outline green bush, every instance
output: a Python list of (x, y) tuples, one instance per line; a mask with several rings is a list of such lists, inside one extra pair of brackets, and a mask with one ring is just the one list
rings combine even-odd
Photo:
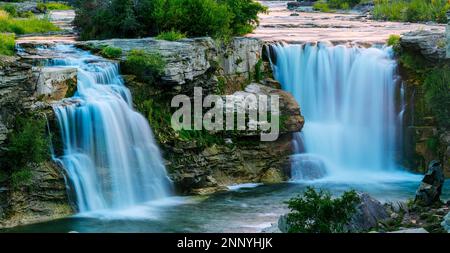
[(20, 170), (26, 167), (29, 162), (36, 163), (42, 162), (49, 158), (49, 139), (46, 133), (46, 122), (43, 118), (29, 117), (18, 117), (16, 120), (16, 129), (9, 135), (7, 149), (3, 163), (9, 166), (10, 169), (16, 170)]
[(361, 2), (361, 0), (328, 0), (327, 2), (331, 8), (340, 9), (349, 9), (353, 7)]
[(64, 3), (60, 2), (50, 2), (46, 3), (38, 3), (36, 7), (42, 11), (53, 10), (69, 10), (73, 9), (72, 7)]
[(302, 196), (290, 199), (287, 203), (289, 208), (291, 211), (287, 217), (287, 222), (289, 229), (288, 233), (331, 233), (344, 232), (344, 227), (350, 220), (356, 210), (356, 206), (359, 202), (359, 198), (354, 190), (343, 193), (341, 197), (333, 199), (330, 192), (321, 190), (317, 191), (313, 187), (308, 187)]
[(32, 182), (32, 173), (30, 169), (28, 168), (23, 168), (25, 169), (20, 169), (12, 172), (11, 177), (11, 184), (12, 188), (16, 190), (28, 185)]
[(4, 10), (4, 11), (8, 12), (8, 14), (12, 17), (17, 17), (18, 15), (17, 7), (15, 5), (11, 4), (5, 4), (7, 5), (0, 6), (0, 10)]
[(140, 80), (146, 82), (152, 83), (156, 79), (162, 75), (165, 67), (165, 62), (159, 54), (152, 53), (148, 53), (142, 50), (133, 50), (129, 52), (123, 65), (123, 69), (125, 73), (132, 74), (136, 76)]
[(0, 10), (0, 32), (9, 32), (19, 34), (42, 33), (52, 31), (56, 31), (61, 30), (48, 20), (49, 19), (43, 18), (32, 17), (28, 18), (14, 18), (10, 16), (7, 12)]
[(375, 19), (380, 19), (393, 21), (418, 22), (434, 21), (440, 23), (447, 23), (446, 12), (450, 10), (450, 3), (446, 0), (376, 0), (373, 15)]
[(111, 0), (100, 0), (96, 1), (84, 0), (78, 0), (76, 4), (77, 15), (74, 24), (81, 29), (81, 39), (99, 39), (115, 37), (128, 37), (155, 36), (163, 32), (178, 31), (188, 36), (211, 36), (217, 38), (226, 38), (232, 35), (241, 35), (252, 31), (258, 22), (258, 13), (266, 11), (267, 8), (252, 0)]
[(15, 54), (15, 38), (14, 34), (10, 34), (0, 33), (0, 55), (7, 55), (11, 56)]
[(186, 35), (183, 33), (173, 30), (166, 32), (162, 32), (156, 36), (156, 39), (163, 40), (172, 41), (176, 41), (181, 39), (186, 38)]
[(324, 12), (329, 12), (331, 11), (330, 7), (327, 2), (323, 2), (317, 1), (319, 2), (315, 2), (313, 6), (313, 9), (317, 11)]
[(118, 58), (122, 56), (122, 50), (123, 49), (110, 46), (106, 46), (108, 47), (104, 47), (101, 51), (101, 55), (107, 58), (114, 59), (114, 58)]
[(446, 66), (445, 67), (433, 69), (433, 70), (426, 74), (426, 77), (424, 82), (425, 92), (425, 97), (426, 101), (433, 113), (436, 117), (440, 125), (446, 127), (450, 127), (450, 67)]

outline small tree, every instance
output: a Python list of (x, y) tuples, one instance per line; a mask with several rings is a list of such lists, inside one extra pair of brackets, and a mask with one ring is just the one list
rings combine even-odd
[(295, 197), (287, 201), (288, 206), (291, 211), (287, 217), (288, 233), (335, 233), (344, 232), (344, 227), (350, 220), (356, 210), (356, 206), (360, 201), (357, 193), (353, 190), (345, 192), (341, 197), (333, 199), (330, 192), (321, 190), (317, 191), (313, 187), (308, 187), (302, 196)]

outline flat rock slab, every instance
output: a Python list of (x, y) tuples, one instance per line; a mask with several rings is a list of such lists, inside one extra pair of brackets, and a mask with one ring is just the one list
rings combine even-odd
[(390, 233), (429, 233), (428, 231), (423, 228), (414, 228), (410, 229), (406, 229), (397, 231), (389, 232)]
[(323, 41), (329, 41), (335, 44), (342, 44), (351, 42), (366, 45), (370, 45), (376, 43), (385, 43), (390, 34), (400, 34), (411, 31), (420, 30), (427, 30), (444, 33), (445, 29), (445, 25), (437, 24), (426, 24), (399, 22), (375, 21), (359, 14), (322, 13), (316, 12), (297, 12), (299, 16), (290, 16), (295, 12), (287, 10), (287, 2), (279, 1), (264, 1), (263, 4), (269, 7), (269, 14), (260, 14), (260, 26), (252, 33), (247, 36), (258, 38), (268, 42), (275, 42), (284, 41), (290, 43), (301, 43)]

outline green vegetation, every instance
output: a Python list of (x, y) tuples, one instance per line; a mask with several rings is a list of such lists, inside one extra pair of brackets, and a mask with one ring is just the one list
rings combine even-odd
[(25, 169), (20, 169), (12, 172), (11, 177), (11, 184), (12, 188), (16, 190), (28, 185), (32, 182), (32, 173), (30, 169), (28, 168), (23, 168)]
[(163, 40), (172, 41), (176, 41), (181, 39), (186, 38), (186, 34), (174, 30), (170, 30), (172, 31), (162, 32), (156, 36), (156, 39)]
[(424, 81), (425, 95), (425, 99), (431, 110), (434, 114), (441, 125), (445, 127), (450, 127), (450, 66), (445, 66), (443, 67), (434, 69), (427, 73)]
[(401, 48), (400, 41), (400, 35), (395, 34), (391, 34), (393, 35), (390, 35), (387, 41), (387, 45), (392, 47), (395, 52), (399, 52)]
[(15, 18), (11, 16), (7, 11), (0, 10), (0, 32), (7, 32), (19, 34), (42, 33), (52, 31), (58, 31), (59, 29), (46, 18), (41, 19), (36, 17), (24, 18)]
[(42, 118), (29, 116), (25, 117), (18, 117), (16, 120), (16, 129), (9, 135), (8, 140), (9, 140), (6, 153), (1, 163), (6, 165), (13, 170), (20, 170), (26, 168), (28, 163), (39, 163), (49, 159), (49, 138), (46, 134), (46, 121)]
[(101, 53), (101, 55), (107, 58), (114, 59), (114, 58), (118, 58), (122, 56), (122, 50), (123, 49), (110, 46), (107, 46), (102, 49), (100, 53)]
[(38, 2), (37, 5), (37, 10), (38, 8), (41, 12), (45, 12), (49, 10), (69, 10), (73, 9), (72, 7), (64, 3), (60, 2), (47, 2), (49, 3)]
[(217, 38), (226, 38), (233, 35), (242, 35), (252, 31), (258, 22), (258, 13), (265, 12), (267, 8), (252, 0), (111, 0), (101, 0), (97, 1), (83, 0), (78, 0), (76, 4), (77, 16), (74, 23), (81, 29), (81, 39), (125, 37), (154, 36), (166, 32), (176, 31), (187, 36), (211, 36)]
[(446, 12), (450, 10), (450, 2), (447, 0), (375, 0), (375, 7), (373, 13), (373, 17), (376, 19), (395, 21), (419, 22), (434, 21), (440, 23), (447, 23)]
[(0, 33), (0, 55), (7, 55), (11, 56), (14, 55), (15, 45), (15, 35), (13, 34)]
[(141, 81), (149, 83), (153, 83), (155, 79), (162, 75), (164, 70), (165, 65), (165, 61), (159, 54), (153, 53), (149, 53), (142, 50), (131, 50), (127, 56), (126, 60), (123, 64), (123, 68), (125, 72), (134, 75)]
[(323, 12), (333, 12), (337, 9), (348, 10), (350, 9), (361, 2), (361, 0), (322, 0), (314, 3), (313, 8), (315, 10)]
[(359, 202), (359, 198), (354, 190), (345, 192), (341, 197), (333, 199), (330, 192), (321, 190), (317, 191), (313, 187), (308, 187), (302, 196), (290, 199), (287, 203), (289, 208), (291, 211), (287, 217), (287, 222), (289, 229), (288, 233), (331, 233), (344, 232), (344, 227), (350, 220), (356, 210), (356, 206)]

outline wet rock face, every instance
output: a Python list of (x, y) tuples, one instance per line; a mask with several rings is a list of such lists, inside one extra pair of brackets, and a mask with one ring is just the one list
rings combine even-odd
[(419, 187), (416, 193), (415, 202), (421, 205), (428, 206), (440, 201), (440, 197), (442, 190), (443, 184), (445, 179), (443, 171), (441, 164), (437, 161), (431, 161), (428, 167), (428, 170), (425, 175), (420, 186)]

